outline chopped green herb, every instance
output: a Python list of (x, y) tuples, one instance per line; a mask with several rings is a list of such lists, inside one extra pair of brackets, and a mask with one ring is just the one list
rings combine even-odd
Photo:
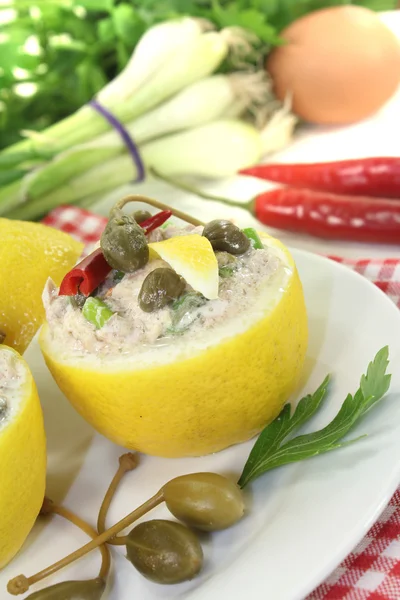
[(198, 318), (197, 315), (196, 309), (202, 306), (206, 303), (206, 300), (202, 294), (193, 291), (183, 295), (179, 298), (171, 305), (172, 315), (172, 325), (167, 331), (168, 334), (174, 335), (182, 333)]
[(313, 395), (309, 395), (301, 399), (291, 417), (291, 404), (286, 404), (278, 417), (271, 423), (264, 428), (256, 442), (245, 465), (238, 483), (242, 488), (265, 472), (283, 465), (299, 461), (336, 449), (354, 442), (365, 436), (348, 441), (342, 441), (362, 416), (384, 396), (389, 389), (391, 376), (386, 373), (388, 362), (388, 346), (380, 350), (368, 367), (366, 375), (362, 375), (359, 388), (355, 394), (347, 396), (335, 418), (325, 427), (318, 431), (293, 438), (286, 441), (290, 433), (308, 421), (318, 409), (327, 391), (329, 378), (328, 376)]
[(86, 298), (83, 294), (79, 293), (72, 296), (68, 296), (71, 304), (74, 308), (82, 309), (86, 301)]
[(114, 282), (117, 283), (121, 281), (124, 278), (125, 274), (124, 272), (120, 271), (115, 271), (113, 277)]
[(94, 325), (98, 329), (104, 326), (107, 321), (113, 316), (113, 312), (104, 302), (97, 298), (89, 297), (86, 301), (83, 307), (82, 313), (86, 320)]
[(234, 268), (231, 266), (227, 265), (225, 266), (219, 267), (219, 276), (223, 278), (227, 278), (232, 276), (234, 271)]
[(257, 232), (254, 228), (247, 228), (243, 229), (243, 231), (248, 238), (249, 238), (253, 248), (256, 249), (263, 249), (264, 247), (259, 236)]

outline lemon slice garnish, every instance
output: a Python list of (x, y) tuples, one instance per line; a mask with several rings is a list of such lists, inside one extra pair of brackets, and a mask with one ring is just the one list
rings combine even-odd
[(150, 243), (149, 247), (159, 257), (170, 265), (178, 274), (182, 276), (191, 287), (202, 294), (206, 298), (211, 300), (218, 298), (218, 286), (219, 280), (218, 263), (212, 247), (209, 241), (204, 237), (197, 234), (173, 237), (169, 239), (158, 242)]

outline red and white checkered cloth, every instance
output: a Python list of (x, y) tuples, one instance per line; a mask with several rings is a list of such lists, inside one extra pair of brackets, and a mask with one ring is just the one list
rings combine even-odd
[[(306, 600), (400, 600), (400, 486), (385, 510), (370, 531), (353, 551), (319, 587), (310, 594)], [(84, 209), (71, 206), (55, 208), (44, 220), (44, 223), (68, 233), (86, 244), (95, 242), (99, 239), (107, 220)], [(382, 290), (400, 307), (400, 259), (388, 259), (384, 260), (370, 259), (352, 260), (331, 256), (331, 258), (349, 267), (366, 277)]]

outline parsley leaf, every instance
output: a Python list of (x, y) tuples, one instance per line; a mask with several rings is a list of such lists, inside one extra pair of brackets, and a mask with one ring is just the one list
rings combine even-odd
[(278, 417), (262, 431), (253, 448), (245, 465), (238, 483), (242, 487), (269, 470), (287, 464), (300, 461), (335, 449), (350, 444), (364, 436), (348, 441), (341, 441), (364, 414), (374, 406), (385, 395), (389, 388), (391, 376), (386, 373), (388, 362), (388, 347), (386, 346), (377, 353), (374, 360), (369, 364), (366, 374), (361, 377), (360, 386), (354, 396), (348, 394), (338, 413), (330, 423), (321, 430), (311, 433), (298, 436), (285, 442), (289, 435), (310, 419), (320, 406), (326, 394), (329, 382), (328, 376), (314, 394), (306, 396), (300, 400), (292, 417), (290, 404), (286, 404)]

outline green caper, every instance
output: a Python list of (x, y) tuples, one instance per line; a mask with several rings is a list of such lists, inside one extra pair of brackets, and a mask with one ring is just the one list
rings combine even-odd
[(146, 238), (143, 230), (133, 218), (123, 214), (121, 210), (113, 211), (101, 237), (100, 244), (105, 258), (108, 264), (113, 268), (126, 273), (132, 272), (144, 266), (149, 261), (149, 250)]
[(194, 533), (182, 524), (166, 520), (151, 520), (138, 525), (129, 533), (126, 545), (127, 551), (127, 558), (142, 575), (154, 582), (162, 584), (173, 584), (189, 580), (198, 574), (202, 567), (203, 561), (203, 552), (198, 539)]
[(162, 308), (177, 299), (183, 292), (186, 286), (184, 279), (171, 269), (167, 268), (157, 268), (149, 273), (143, 282), (138, 298), (140, 308), (145, 312), (152, 312)]
[(218, 474), (205, 472), (190, 474), (178, 477), (168, 482), (163, 488), (164, 499), (169, 510), (176, 518), (190, 526), (201, 530), (210, 531), (224, 529), (229, 527), (241, 519), (244, 513), (244, 502), (241, 490), (236, 483)]
[(209, 240), (214, 250), (222, 250), (234, 255), (239, 255), (244, 253), (250, 248), (250, 241), (246, 235), (235, 225), (231, 222), (226, 220), (214, 220), (205, 225), (203, 232), (203, 236)]
[(142, 210), (138, 210), (133, 213), (133, 217), (137, 223), (141, 223), (148, 219), (152, 216), (150, 212), (148, 211)]
[(103, 594), (106, 584), (102, 578), (95, 578), (97, 579), (82, 581), (68, 581), (56, 584), (36, 592), (26, 597), (26, 600), (100, 600)]

